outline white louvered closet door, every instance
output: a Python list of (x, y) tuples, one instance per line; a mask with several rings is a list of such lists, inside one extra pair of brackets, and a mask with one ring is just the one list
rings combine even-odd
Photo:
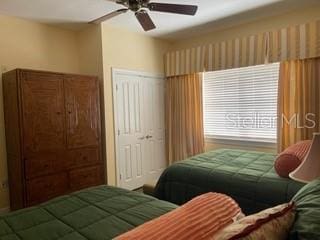
[(142, 187), (145, 183), (156, 180), (166, 166), (165, 153), (164, 100), (164, 82), (163, 78), (145, 76), (132, 72), (117, 72), (114, 75), (115, 92), (114, 101), (115, 112), (116, 146), (116, 157), (118, 181), (118, 186), (132, 190)]

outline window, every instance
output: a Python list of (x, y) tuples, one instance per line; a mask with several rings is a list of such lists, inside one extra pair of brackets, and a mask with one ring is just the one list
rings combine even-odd
[(274, 64), (262, 65), (218, 71), (204, 73), (203, 93), (204, 101), (204, 129), (206, 138), (238, 140), (261, 142), (268, 142), (272, 143), (276, 142), (277, 126), (277, 99), (279, 72), (279, 62)]

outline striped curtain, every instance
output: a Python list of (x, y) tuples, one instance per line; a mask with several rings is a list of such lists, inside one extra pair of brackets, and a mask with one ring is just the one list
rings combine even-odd
[(245, 37), (234, 39), (183, 50), (170, 52), (165, 55), (165, 70), (166, 76), (175, 76), (210, 71), (249, 66), (295, 59), (303, 59), (316, 57), (320, 57), (320, 20), (313, 22), (289, 27), (278, 30), (263, 33)]
[(299, 141), (303, 140), (312, 139), (313, 133), (320, 131), (320, 58), (312, 58), (314, 59), (297, 60), (285, 61), (281, 63), (280, 70), (278, 101), (278, 151), (281, 152), (289, 146)]
[(203, 112), (202, 107), (202, 74), (191, 74), (185, 75), (167, 78), (166, 83), (166, 143), (167, 157), (169, 164), (203, 152), (204, 148)]

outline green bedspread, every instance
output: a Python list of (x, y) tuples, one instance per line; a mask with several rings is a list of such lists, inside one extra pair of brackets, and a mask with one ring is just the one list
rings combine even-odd
[(267, 153), (226, 149), (221, 149), (198, 155), (172, 165), (164, 171), (157, 184), (155, 191), (155, 196), (160, 199), (181, 205), (196, 196), (209, 191), (223, 193), (229, 195), (238, 202), (244, 213), (248, 214), (259, 211), (268, 207), (290, 201), (294, 194), (304, 185), (289, 179), (282, 178), (277, 175), (273, 167), (273, 163), (275, 159), (275, 155)]
[(0, 239), (3, 240), (43, 240), (78, 240), (89, 239), (93, 240), (104, 239), (111, 239), (143, 223), (166, 213), (176, 208), (174, 204), (168, 203), (143, 194), (112, 187), (104, 186), (100, 186), (94, 188), (88, 189), (58, 198), (36, 207), (20, 210), (0, 217)]

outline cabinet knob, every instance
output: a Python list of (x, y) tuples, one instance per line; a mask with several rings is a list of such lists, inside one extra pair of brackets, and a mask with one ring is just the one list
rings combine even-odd
[(86, 179), (90, 177), (90, 175), (88, 174), (86, 174), (82, 176), (84, 177), (82, 178)]
[(47, 184), (46, 183), (45, 188), (50, 189), (54, 186), (51, 184)]

